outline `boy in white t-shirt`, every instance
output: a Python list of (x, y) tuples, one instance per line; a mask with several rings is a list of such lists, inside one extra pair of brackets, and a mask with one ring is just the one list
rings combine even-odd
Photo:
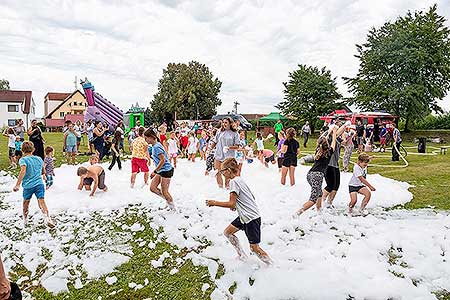
[(349, 184), (350, 201), (349, 206), (349, 213), (352, 214), (353, 213), (353, 209), (357, 202), (357, 197), (358, 193), (364, 195), (364, 198), (361, 205), (360, 212), (362, 215), (366, 215), (369, 213), (365, 209), (371, 197), (371, 191), (375, 191), (375, 189), (366, 179), (368, 162), (369, 164), (371, 157), (367, 154), (363, 153), (358, 156), (358, 162), (354, 165), (353, 174)]
[(261, 237), (261, 219), (254, 195), (242, 178), (238, 176), (239, 172), (239, 167), (235, 158), (228, 158), (222, 163), (220, 171), (225, 178), (230, 180), (230, 196), (229, 201), (225, 202), (210, 200), (206, 200), (206, 206), (216, 206), (228, 208), (238, 211), (238, 216), (224, 231), (225, 235), (236, 250), (240, 259), (245, 259), (248, 257), (243, 250), (235, 233), (240, 230), (244, 231), (250, 244), (250, 250), (254, 253), (265, 263), (269, 265), (273, 262), (268, 255), (259, 245)]

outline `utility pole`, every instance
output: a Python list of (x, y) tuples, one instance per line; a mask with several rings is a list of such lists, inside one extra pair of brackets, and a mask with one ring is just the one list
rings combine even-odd
[(232, 104), (234, 104), (233, 106), (234, 114), (238, 114), (238, 105), (240, 105), (240, 104), (237, 100)]
[(76, 91), (77, 89), (77, 76), (75, 76), (74, 84), (75, 88)]

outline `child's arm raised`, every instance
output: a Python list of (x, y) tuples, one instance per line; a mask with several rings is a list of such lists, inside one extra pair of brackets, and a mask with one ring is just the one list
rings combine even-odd
[(21, 165), (20, 173), (19, 174), (15, 187), (14, 186), (13, 191), (17, 191), (16, 192), (19, 190), (20, 184), (21, 184), (26, 173), (26, 165)]
[(237, 198), (237, 194), (231, 191), (229, 201), (223, 202), (225, 201), (206, 200), (206, 205), (210, 207), (213, 206), (215, 206), (227, 208), (234, 209), (236, 204)]
[(358, 177), (361, 182), (368, 187), (371, 191), (375, 191), (376, 190), (367, 180), (367, 179), (362, 176), (360, 176)]

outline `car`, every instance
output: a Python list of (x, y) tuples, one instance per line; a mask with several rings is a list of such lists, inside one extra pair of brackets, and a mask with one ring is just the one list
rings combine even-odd
[(240, 122), (240, 126), (245, 130), (251, 130), (252, 128), (252, 126), (242, 115), (238, 114), (220, 114), (212, 117), (212, 120), (217, 121), (219, 121), (227, 117), (229, 117), (233, 119), (234, 121), (238, 121)]

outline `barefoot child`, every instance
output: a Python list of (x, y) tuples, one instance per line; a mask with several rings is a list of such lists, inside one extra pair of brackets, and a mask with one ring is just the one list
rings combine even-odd
[(370, 200), (371, 196), (371, 191), (375, 191), (375, 188), (366, 180), (368, 163), (370, 162), (370, 156), (364, 153), (363, 153), (358, 156), (358, 162), (354, 166), (353, 175), (349, 183), (350, 202), (349, 205), (349, 213), (352, 215), (353, 209), (357, 202), (357, 197), (358, 193), (364, 195), (364, 198), (361, 205), (360, 212), (363, 216), (369, 214), (365, 208)]
[(15, 145), (15, 158), (16, 162), (18, 162), (22, 156), (22, 154), (21, 147), (23, 142), (20, 137), (21, 136), (16, 136)]
[(210, 200), (206, 200), (206, 205), (210, 207), (212, 206), (216, 206), (233, 209), (236, 209), (238, 213), (238, 217), (225, 229), (224, 234), (236, 250), (241, 259), (245, 259), (246, 255), (241, 246), (238, 239), (235, 235), (236, 232), (240, 230), (244, 230), (250, 244), (250, 248), (265, 264), (271, 264), (271, 260), (267, 253), (259, 247), (261, 232), (261, 220), (258, 207), (256, 203), (254, 195), (242, 178), (237, 175), (239, 171), (237, 161), (233, 158), (228, 158), (222, 163), (220, 172), (228, 179), (230, 180), (230, 196), (229, 201), (225, 202)]
[(43, 174), (45, 178), (44, 163), (40, 157), (32, 155), (35, 149), (32, 142), (27, 141), (22, 144), (22, 151), (24, 156), (20, 159), (19, 164), (21, 169), (15, 187), (12, 189), (17, 192), (19, 189), (20, 184), (22, 184), (23, 190), (23, 212), (24, 226), (27, 222), (29, 205), (31, 198), (34, 194), (38, 200), (38, 205), (45, 217), (46, 222), (49, 227), (53, 228), (55, 225), (53, 221), (50, 217), (48, 211), (44, 198), (45, 194), (45, 189), (42, 176)]
[(198, 151), (199, 149), (199, 141), (196, 136), (194, 132), (193, 131), (189, 133), (188, 146), (187, 145), (188, 153), (188, 160), (194, 162)]
[(179, 150), (179, 142), (176, 136), (176, 133), (172, 131), (170, 134), (170, 137), (168, 141), (168, 152), (171, 165), (172, 163), (174, 167), (175, 168), (176, 168), (177, 162), (177, 158)]
[(273, 151), (268, 149), (263, 149), (265, 150), (260, 150), (258, 153), (258, 158), (262, 164), (264, 164), (268, 169), (269, 165), (269, 162), (273, 164), (275, 164), (276, 163), (275, 158), (275, 156)]
[(8, 152), (10, 165), (9, 168), (12, 169), (17, 167), (15, 156), (15, 143), (16, 137), (12, 128), (8, 128), (3, 132), (3, 136), (8, 137)]
[(65, 132), (64, 137), (64, 147), (66, 154), (67, 164), (71, 164), (75, 165), (76, 156), (78, 152), (77, 145), (77, 138), (78, 136), (73, 123), (68, 124), (68, 130)]
[[(98, 187), (105, 192), (108, 190), (105, 184), (105, 173), (103, 169), (100, 165), (92, 165), (88, 167), (78, 167), (77, 174), (80, 178), (80, 182), (78, 186), (78, 190), (82, 190), (83, 186), (84, 186), (86, 190), (91, 192), (89, 196), (93, 197)], [(91, 183), (95, 183), (94, 184), (91, 191)]]
[(46, 189), (49, 189), (53, 184), (53, 176), (55, 176), (54, 171), (54, 162), (55, 158), (53, 156), (54, 151), (53, 147), (47, 146), (45, 149), (45, 155), (46, 155), (44, 159), (44, 167), (46, 179)]
[(148, 144), (145, 140), (143, 136), (145, 130), (144, 127), (139, 127), (138, 132), (138, 137), (133, 140), (132, 145), (132, 157), (131, 161), (132, 173), (130, 181), (131, 181), (131, 188), (134, 188), (137, 173), (142, 172), (144, 173), (144, 184), (147, 185), (149, 176), (149, 169), (148, 164), (150, 163), (150, 159), (148, 151)]

